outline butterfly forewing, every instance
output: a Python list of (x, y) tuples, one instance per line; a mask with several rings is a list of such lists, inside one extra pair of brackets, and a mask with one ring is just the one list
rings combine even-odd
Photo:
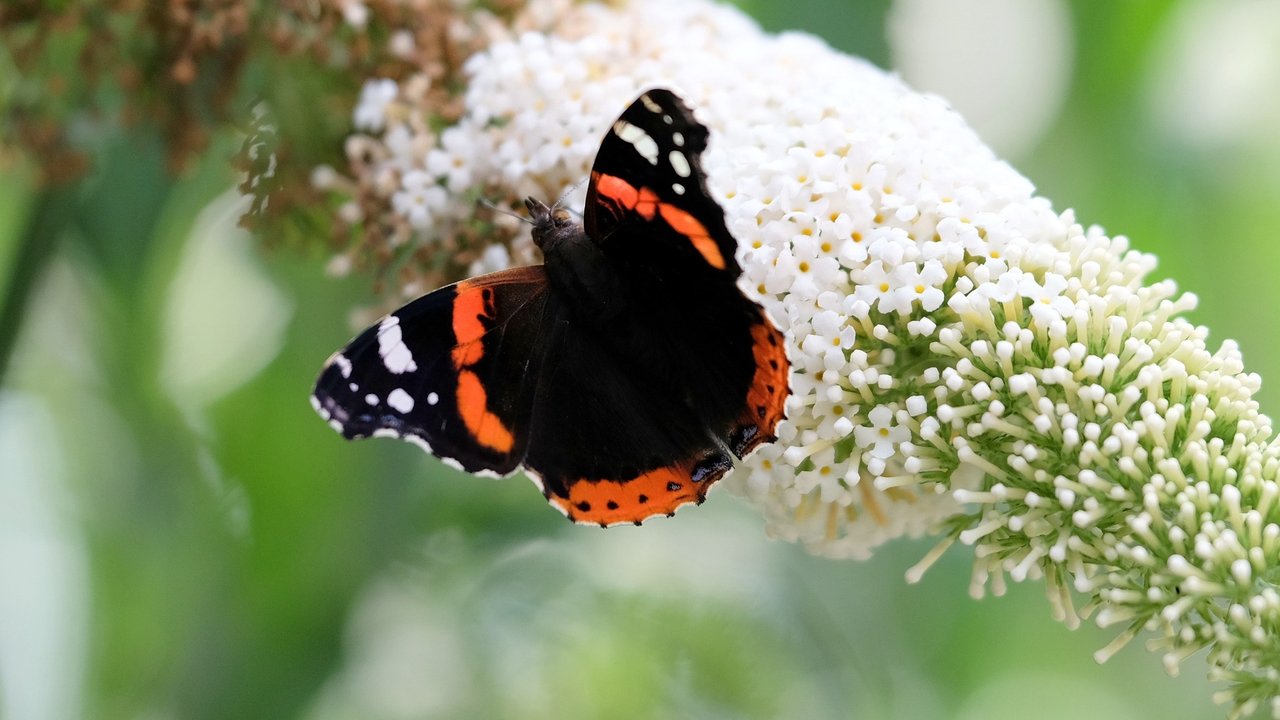
[(455, 461), (468, 471), (507, 474), (516, 469), (525, 456), (535, 384), (525, 379), (538, 373), (546, 319), (547, 280), (539, 265), (485, 275), (448, 286), (413, 301), (379, 321), (329, 360), (316, 384), (312, 400), (318, 411), (347, 438), (391, 435), (424, 444), (432, 453)]
[(698, 260), (735, 278), (741, 273), (734, 257), (736, 244), (725, 226), (723, 210), (708, 192), (700, 156), (707, 146), (709, 132), (673, 92), (656, 88), (641, 95), (608, 129), (594, 163), (584, 213), (584, 226), (587, 234), (611, 250), (630, 256), (634, 252), (647, 252), (656, 260), (671, 258), (673, 262)]

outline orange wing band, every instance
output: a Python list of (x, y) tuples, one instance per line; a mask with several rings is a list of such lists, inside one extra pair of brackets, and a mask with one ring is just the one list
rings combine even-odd
[[(711, 485), (723, 476), (732, 466), (727, 459), (717, 463), (714, 455), (708, 458), (712, 464), (708, 467), (698, 467), (702, 461), (686, 461), (670, 466), (656, 469), (624, 481), (580, 479), (568, 484), (568, 498), (550, 494), (548, 501), (575, 522), (605, 526), (624, 524), (639, 524), (647, 518), (659, 515), (672, 515), (682, 505), (702, 503)], [(698, 481), (694, 481), (695, 472), (699, 475)]]
[(725, 261), (719, 248), (706, 229), (695, 217), (682, 209), (670, 203), (662, 203), (659, 207), (659, 212), (672, 228), (682, 235), (688, 238), (695, 248), (712, 267), (722, 270), (726, 268)]
[(776, 439), (775, 431), (778, 423), (785, 417), (785, 405), (789, 392), (789, 362), (786, 356), (784, 335), (770, 323), (762, 314), (761, 321), (752, 327), (753, 347), (756, 369), (752, 383), (747, 394), (747, 408), (739, 420), (739, 430), (755, 426), (757, 432), (741, 434), (746, 439), (741, 446), (732, 448), (740, 457), (744, 457), (761, 444)]
[(483, 336), (487, 330), (485, 321), (495, 315), (493, 289), (476, 287), (465, 280), (457, 285), (453, 308), (452, 324), (456, 342), (451, 355), (454, 367), (458, 371), (457, 388), (457, 410), (467, 431), (478, 444), (505, 455), (514, 447), (514, 437), (499, 417), (488, 409), (486, 391), (478, 375), (468, 368), (480, 362), (484, 356)]
[(596, 193), (623, 208), (634, 211), (646, 220), (652, 220), (657, 213), (678, 233), (687, 238), (707, 263), (718, 269), (725, 270), (726, 264), (720, 249), (702, 223), (692, 215), (675, 204), (662, 202), (654, 191), (646, 187), (637, 188), (624, 180), (615, 176), (594, 172), (592, 178)]
[(509, 453), (514, 445), (514, 438), (511, 432), (498, 417), (487, 408), (487, 394), (478, 376), (470, 370), (464, 370), (458, 373), (457, 406), (458, 412), (469, 434), (481, 445), (500, 453)]
[(486, 288), (476, 287), (465, 281), (457, 285), (453, 304), (452, 325), (456, 343), (452, 353), (454, 368), (459, 369), (476, 364), (483, 358), (484, 349), (481, 340), (487, 329), (484, 321), (493, 317), (493, 290)]

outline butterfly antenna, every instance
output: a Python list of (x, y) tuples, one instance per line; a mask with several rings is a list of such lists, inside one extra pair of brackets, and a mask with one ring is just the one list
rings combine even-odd
[[(554, 210), (562, 209), (563, 204), (567, 198), (587, 181), (587, 177), (582, 179), (570, 186), (557, 200), (551, 209)], [(579, 212), (569, 208), (563, 208), (567, 211), (581, 219), (583, 215)]]
[(488, 208), (496, 212), (512, 217), (519, 221), (532, 225), (535, 223), (530, 219), (492, 202), (485, 198), (479, 198), (478, 202)]

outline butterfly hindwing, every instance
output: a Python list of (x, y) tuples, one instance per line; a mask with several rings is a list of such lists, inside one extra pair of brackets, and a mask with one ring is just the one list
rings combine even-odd
[(515, 470), (525, 455), (534, 387), (523, 379), (536, 374), (542, 357), (547, 290), (546, 277), (540, 265), (513, 269), (466, 280), (425, 295), (384, 317), (329, 360), (316, 383), (312, 404), (346, 438), (391, 435), (424, 445), (431, 453), (455, 461), (466, 471), (506, 474)]
[[(733, 467), (732, 457), (745, 457), (762, 444), (776, 440), (776, 426), (785, 416), (789, 367), (782, 334), (759, 308), (750, 329), (753, 376), (738, 404), (741, 409), (726, 430), (709, 437), (704, 417), (671, 397), (662, 387), (644, 386), (644, 373), (582, 350), (596, 345), (562, 337), (555, 343), (539, 383), (539, 400), (533, 420), (528, 465), (538, 478), (547, 501), (577, 523), (605, 525), (640, 523), (651, 516), (672, 514), (684, 504), (701, 504), (711, 486)], [(593, 378), (589, 384), (581, 382), (583, 375)]]
[(550, 312), (561, 319), (552, 336), (537, 384), (537, 396), (531, 421), (531, 435), (525, 464), (540, 479), (542, 489), (549, 502), (575, 521), (588, 524), (637, 523), (650, 516), (670, 514), (682, 504), (702, 501), (710, 485), (732, 466), (727, 454), (714, 445), (700, 417), (688, 407), (685, 397), (645, 370), (643, 357), (626, 355), (602, 338), (592, 326), (577, 319), (572, 312)]

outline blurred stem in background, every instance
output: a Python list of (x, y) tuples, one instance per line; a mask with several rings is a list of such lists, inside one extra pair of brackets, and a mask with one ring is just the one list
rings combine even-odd
[(0, 302), (0, 386), (4, 386), (6, 372), (27, 312), (31, 297), (55, 252), (57, 242), (66, 228), (72, 215), (77, 187), (73, 185), (48, 188), (38, 191), (30, 206), (10, 209), (23, 218), (21, 229), (14, 234), (15, 243), (8, 267), (9, 274), (3, 287), (3, 298)]

